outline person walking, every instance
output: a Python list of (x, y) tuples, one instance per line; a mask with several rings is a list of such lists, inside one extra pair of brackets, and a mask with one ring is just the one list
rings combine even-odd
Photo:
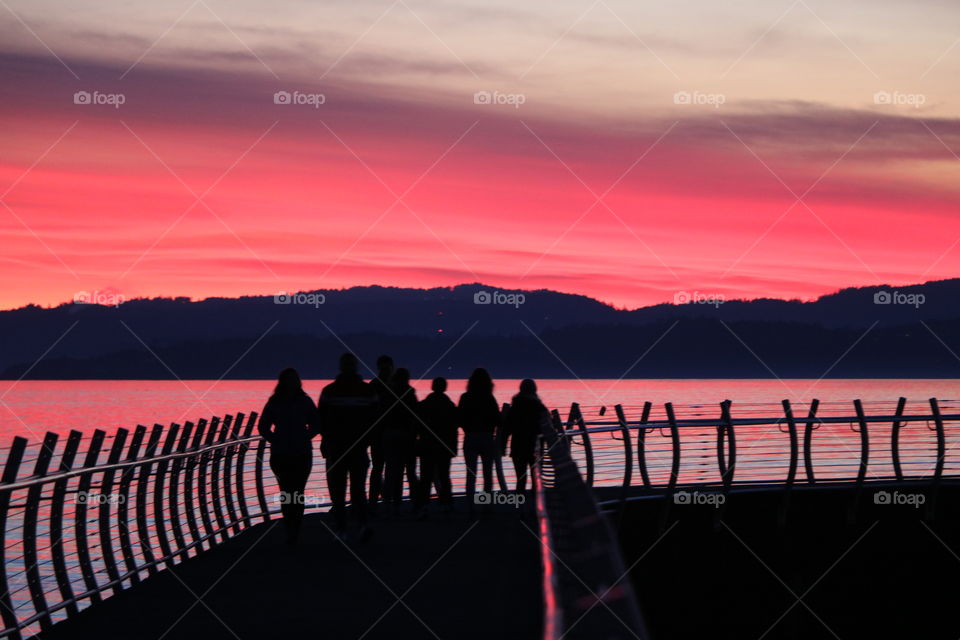
[(357, 521), (361, 540), (365, 540), (372, 533), (367, 525), (366, 510), (366, 478), (369, 461), (367, 453), (371, 428), (375, 419), (378, 400), (373, 388), (358, 374), (358, 360), (353, 353), (344, 353), (339, 360), (339, 373), (334, 380), (323, 388), (318, 405), (321, 429), (321, 452), (326, 461), (326, 473), (336, 534), (342, 539), (347, 538), (346, 498), (347, 484), (349, 478), (351, 512)]
[(280, 372), (275, 389), (263, 409), (258, 424), (258, 432), (269, 445), (269, 465), (275, 476), (280, 490), (281, 512), (287, 543), (295, 544), (299, 536), (305, 507), (304, 492), (313, 462), (312, 438), (320, 432), (318, 411), (316, 406), (302, 388), (302, 382), (296, 369), (288, 368)]

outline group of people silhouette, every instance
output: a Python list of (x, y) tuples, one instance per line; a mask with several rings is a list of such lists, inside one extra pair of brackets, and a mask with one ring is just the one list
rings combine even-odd
[(258, 432), (270, 445), (269, 463), (281, 492), (281, 510), (288, 543), (297, 542), (305, 508), (304, 491), (313, 466), (313, 439), (319, 435), (336, 535), (347, 538), (347, 492), (349, 486), (350, 512), (356, 521), (361, 541), (372, 534), (367, 515), (381, 502), (387, 511), (394, 514), (401, 504), (406, 484), (414, 513), (423, 516), (435, 488), (437, 502), (446, 512), (452, 509), (451, 461), (458, 455), (460, 430), (464, 433), (462, 449), (466, 468), (466, 494), (468, 509), (473, 510), (478, 464), (482, 470), (484, 492), (492, 492), (495, 458), (506, 453), (508, 444), (516, 472), (517, 491), (525, 491), (527, 476), (533, 471), (537, 438), (545, 408), (538, 396), (535, 381), (524, 379), (507, 412), (502, 412), (493, 392), (495, 384), (486, 369), (476, 368), (468, 379), (466, 390), (455, 404), (447, 394), (447, 379), (434, 377), (429, 394), (420, 401), (410, 382), (410, 371), (395, 367), (392, 357), (384, 355), (377, 359), (377, 376), (367, 383), (360, 374), (358, 358), (348, 351), (339, 358), (339, 374), (322, 391), (316, 404), (305, 392), (297, 369), (284, 368), (259, 420)]

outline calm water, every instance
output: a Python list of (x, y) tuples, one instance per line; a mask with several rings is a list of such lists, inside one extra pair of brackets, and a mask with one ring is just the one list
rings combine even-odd
[[(22, 435), (38, 439), (44, 431), (67, 432), (70, 428), (85, 431), (102, 428), (110, 432), (119, 427), (190, 421), (230, 413), (260, 411), (273, 386), (271, 381), (256, 380), (192, 381), (30, 381), (0, 383), (0, 438)], [(595, 414), (600, 406), (636, 406), (651, 400), (656, 406), (670, 401), (677, 405), (703, 405), (700, 410), (713, 413), (720, 400), (731, 399), (735, 407), (760, 403), (777, 403), (786, 398), (798, 404), (817, 398), (824, 402), (849, 402), (857, 397), (867, 402), (894, 401), (901, 396), (920, 403), (931, 397), (952, 399), (960, 395), (960, 380), (881, 380), (868, 379), (816, 380), (789, 379), (729, 380), (571, 380), (539, 380), (541, 395), (547, 405), (565, 412), (572, 402), (580, 402), (586, 415)], [(518, 380), (498, 380), (495, 394), (501, 402), (508, 401), (519, 385)], [(305, 381), (305, 389), (316, 399), (326, 380)], [(465, 389), (465, 380), (451, 380), (449, 392), (454, 399)], [(414, 383), (421, 398), (429, 390), (429, 381)]]

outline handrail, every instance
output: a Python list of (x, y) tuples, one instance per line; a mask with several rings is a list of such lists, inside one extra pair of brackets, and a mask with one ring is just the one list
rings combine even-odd
[[(545, 411), (541, 421), (541, 453), (538, 463), (538, 514), (540, 518), (542, 547), (558, 560), (562, 570), (573, 574), (567, 581), (560, 580), (556, 574), (557, 566), (552, 560), (545, 561), (543, 578), (545, 603), (544, 640), (587, 638), (604, 638), (612, 640), (645, 639), (649, 638), (631, 583), (616, 541), (598, 506), (591, 489), (580, 473), (570, 453), (570, 432), (559, 433)], [(559, 423), (559, 416), (554, 412), (554, 421)]]
[[(252, 507), (244, 477), (255, 475), (254, 467), (262, 469), (261, 458), (251, 465), (244, 458), (245, 451), (262, 437), (252, 435), (258, 414), (240, 414), (204, 421), (153, 427), (138, 426), (132, 432), (121, 428), (111, 437), (98, 428), (86, 441), (86, 452), (80, 452), (83, 434), (72, 430), (66, 438), (47, 432), (35, 456), (25, 437), (14, 437), (0, 477), (0, 543), (5, 551), (0, 564), (0, 638), (15, 638), (49, 629), (55, 622), (140, 580), (141, 572), (153, 574), (243, 531), (261, 517), (268, 519), (281, 511), (266, 504), (262, 473), (256, 474), (257, 507)], [(13, 546), (7, 548), (7, 538), (19, 526), (23, 528)], [(14, 602), (11, 593), (26, 591), (29, 599)], [(20, 477), (24, 460), (33, 464), (26, 477)], [(10, 549), (20, 548), (22, 555), (14, 557)], [(71, 510), (66, 496), (76, 496)], [(196, 524), (197, 519), (204, 521), (202, 531)]]

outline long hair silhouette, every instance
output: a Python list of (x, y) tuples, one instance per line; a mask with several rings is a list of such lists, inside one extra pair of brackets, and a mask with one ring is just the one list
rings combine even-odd
[(279, 373), (277, 384), (272, 395), (272, 399), (280, 400), (293, 398), (304, 394), (301, 379), (298, 372), (295, 368), (286, 368)]
[(484, 368), (476, 368), (471, 374), (467, 382), (467, 392), (483, 394), (492, 394), (494, 386), (492, 379), (488, 371)]

